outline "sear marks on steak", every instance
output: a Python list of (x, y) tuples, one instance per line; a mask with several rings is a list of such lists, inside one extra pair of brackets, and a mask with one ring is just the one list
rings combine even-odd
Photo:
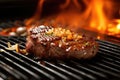
[(69, 30), (58, 27), (59, 28), (53, 28), (48, 26), (40, 25), (41, 26), (32, 27), (28, 32), (26, 47), (26, 51), (30, 54), (32, 54), (36, 57), (40, 58), (41, 59), (70, 59), (74, 58), (81, 59), (86, 59), (91, 58), (95, 56), (98, 50), (98, 43), (94, 40), (88, 37), (81, 35), (80, 35)]

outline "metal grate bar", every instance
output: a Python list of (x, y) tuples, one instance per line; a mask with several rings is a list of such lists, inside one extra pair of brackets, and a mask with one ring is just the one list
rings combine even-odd
[[(100, 44), (100, 48), (104, 48), (108, 50), (116, 52), (116, 53), (120, 53), (120, 52), (119, 48), (120, 50), (119, 46), (117, 49), (112, 47), (102, 45), (102, 47)], [(119, 54), (119, 55), (120, 55), (120, 54)]]
[[(38, 69), (31, 65), (32, 64), (25, 63), (25, 61), (24, 61), (19, 58), (15, 57), (15, 56), (8, 53), (7, 53), (3, 56), (5, 56), (11, 59), (15, 62), (19, 64), (22, 64), (22, 66), (28, 68), (26, 69), (30, 69), (28, 70), (37, 74), (36, 75), (40, 74), (38, 75), (46, 74), (42, 72), (41, 74), (40, 71), (41, 73), (40, 69)], [(44, 77), (44, 76), (45, 75), (41, 76)], [(39, 71), (39, 72), (38, 73), (38, 71)]]
[[(100, 45), (99, 50), (97, 54), (94, 58), (87, 60), (74, 60), (51, 62), (43, 59), (44, 65), (39, 63), (41, 61), (37, 60), (32, 60), (33, 58), (31, 60), (30, 56), (26, 56), (18, 53), (15, 51), (10, 51), (5, 49), (7, 46), (7, 42), (9, 42), (12, 44), (16, 44), (16, 43), (20, 44), (21, 49), (22, 48), (25, 48), (25, 41), (26, 43), (25, 37), (5, 37), (1, 36), (0, 39), (0, 49), (4, 49), (6, 51), (1, 53), (0, 54), (0, 68), (2, 71), (2, 72), (0, 71), (0, 77), (4, 79), (8, 79), (6, 78), (9, 77), (15, 79), (19, 79), (30, 80), (34, 79), (39, 80), (74, 80), (72, 79), (79, 80), (87, 80), (85, 79), (94, 80), (107, 80), (111, 79), (114, 80), (118, 80), (120, 79), (119, 75), (120, 75), (120, 54), (120, 46), (106, 41), (97, 40)], [(13, 75), (14, 74), (16, 75)]]
[(2, 66), (3, 68), (3, 66), (7, 68), (8, 69), (9, 69), (16, 74), (17, 74), (22, 78), (27, 80), (28, 79), (24, 74), (13, 68), (7, 64), (3, 63), (5, 62), (0, 62), (0, 63)]
[(107, 57), (109, 57), (116, 60), (120, 61), (120, 60), (119, 56), (118, 56), (111, 54), (112, 52), (110, 54), (108, 50), (104, 49), (99, 49), (101, 50), (97, 53), (101, 53), (99, 54), (104, 55)]
[(102, 45), (104, 45), (118, 49), (119, 47), (120, 49), (120, 45), (115, 44), (110, 42), (101, 40), (96, 40)]
[(108, 53), (113, 54), (117, 56), (120, 56), (120, 50), (118, 49), (116, 50), (113, 48), (102, 46), (101, 45), (99, 49), (104, 50), (102, 51), (110, 52)]
[(103, 74), (99, 72), (89, 69), (90, 68), (85, 67), (77, 62), (75, 61), (71, 61), (72, 64), (77, 65), (75, 66), (77, 69), (84, 70), (86, 72), (87, 72), (93, 75), (94, 76), (95, 74), (95, 76), (104, 78), (107, 77)]
[(90, 74), (88, 74), (82, 71), (72, 67), (65, 64), (59, 63), (58, 66), (60, 66), (65, 69), (74, 73), (78, 74), (80, 77), (80, 74), (83, 78), (91, 80), (95, 80), (97, 79)]
[[(100, 64), (98, 63), (105, 65), (107, 68), (112, 70), (113, 71), (119, 72), (120, 68), (119, 64), (112, 60), (112, 61), (107, 59), (102, 56), (100, 56), (101, 60), (97, 63)], [(114, 66), (114, 70), (113, 68)], [(99, 54), (99, 53), (98, 52), (98, 54)], [(102, 59), (102, 57), (103, 57), (103, 58)]]
[(7, 77), (5, 73), (4, 75), (1, 71), (0, 73), (0, 80), (7, 80), (8, 76)]
[[(109, 69), (108, 68), (104, 68), (104, 66), (101, 66), (101, 64), (100, 63), (94, 63), (94, 65), (103, 69), (103, 71), (100, 72), (96, 70), (98, 72), (104, 75), (104, 78), (103, 79), (106, 78), (105, 75), (108, 76), (108, 74), (111, 75), (113, 77), (114, 76), (114, 78), (116, 77), (116, 78), (119, 78), (120, 77), (118, 73), (114, 73), (115, 72), (109, 71)], [(83, 68), (87, 66), (83, 64), (81, 65), (80, 68)], [(94, 69), (90, 68), (90, 70), (94, 71)], [(107, 74), (104, 74), (104, 72), (107, 72)], [(90, 72), (89, 70), (87, 71)], [(87, 67), (89, 69), (89, 67)], [(102, 77), (100, 76), (100, 78)], [(93, 74), (93, 73), (90, 73)], [(99, 75), (96, 75), (99, 76)], [(81, 66), (83, 66), (81, 67)], [(76, 63), (76, 62), (75, 62)], [(89, 64), (90, 65), (90, 64)], [(78, 66), (79, 67), (79, 66)], [(109, 77), (110, 77), (110, 76)]]
[[(49, 68), (46, 67), (46, 68), (43, 66), (42, 65), (40, 66), (41, 65), (37, 65), (39, 66), (36, 71), (40, 71), (41, 72), (40, 70), (41, 66), (43, 67), (41, 68), (46, 69), (47, 69), (47, 73), (48, 71), (48, 70), (54, 74), (55, 75), (56, 75), (61, 78), (67, 80), (67, 77), (63, 76), (63, 75), (58, 73), (58, 72), (53, 71)], [(29, 59), (30, 61), (29, 61), (31, 66), (32, 66), (31, 63), (31, 60), (28, 58), (22, 55), (22, 57), (20, 54), (16, 54), (16, 53), (17, 52), (13, 51), (15, 56), (12, 57), (12, 58), (16, 58), (14, 59), (13, 60), (13, 61), (17, 61), (17, 59), (19, 59), (14, 57), (16, 56), (19, 57), (20, 55), (20, 59), (25, 60), (26, 63)], [(42, 74), (40, 75), (45, 74), (42, 76), (47, 76), (49, 79), (54, 80), (54, 77), (49, 75), (46, 73), (42, 72)], [(11, 54), (7, 53), (7, 55), (5, 53), (5, 56), (9, 55), (8, 57), (10, 58)], [(21, 63), (18, 62), (20, 61), (16, 62), (23, 65), (24, 64), (25, 64), (22, 60)], [(30, 70), (33, 70), (34, 73), (34, 68), (37, 66), (33, 66)], [(27, 70), (30, 66), (25, 66), (23, 67), (27, 67)], [(4, 46), (3, 44), (2, 46)], [(36, 64), (35, 62), (34, 64)], [(26, 62), (26, 60), (27, 60), (27, 61)], [(61, 76), (60, 77), (60, 75), (61, 75)]]
[(119, 66), (120, 64), (120, 62), (111, 58), (107, 57), (103, 56), (105, 55), (100, 55), (98, 54), (101, 59), (102, 61), (102, 59), (115, 64)]
[[(120, 66), (117, 65), (112, 62), (104, 61), (106, 60), (101, 60), (101, 64), (102, 62), (107, 65), (109, 66), (107, 67), (111, 66), (111, 69), (117, 72), (120, 72), (117, 70), (120, 70)], [(114, 66), (114, 70), (113, 68)]]
[[(19, 41), (19, 39), (14, 40), (16, 39), (9, 39), (9, 41), (5, 38), (2, 38), (1, 41), (5, 46), (7, 46), (7, 42), (11, 42), (10, 43), (14, 45), (14, 44), (22, 44), (24, 42)], [(22, 48), (25, 48), (25, 45), (19, 45), (21, 49)]]
[[(21, 65), (20, 65), (17, 63), (16, 63), (10, 59), (5, 57), (1, 55), (0, 54), (0, 58), (3, 60), (0, 60), (7, 64), (11, 65), (11, 67), (18, 69), (20, 72), (22, 70), (23, 73), (30, 76), (36, 78), (34, 79), (39, 79), (39, 76), (34, 73), (30, 71), (26, 68)], [(19, 78), (18, 77), (18, 79), (19, 79)]]
[[(89, 64), (90, 65), (86, 65), (84, 66), (88, 66), (90, 69), (95, 70), (102, 73), (102, 74), (106, 75), (106, 79), (108, 76), (110, 79), (111, 75), (113, 78), (113, 73), (112, 75), (110, 71), (103, 68), (98, 65), (97, 67), (97, 65), (93, 65)], [(115, 77), (114, 76), (114, 78), (115, 78)]]
[[(30, 64), (26, 63), (25, 62), (27, 61), (23, 61), (20, 57), (22, 56), (17, 56), (17, 57), (12, 54), (10, 54), (7, 52), (3, 54), (3, 55), (12, 60), (20, 65), (21, 63), (23, 68), (24, 67), (30, 70), (27, 71), (32, 71), (28, 73), (30, 73), (35, 72), (33, 73), (38, 73), (34, 75), (38, 75), (38, 74), (45, 78), (44, 76), (48, 77), (46, 79), (48, 78), (52, 80), (54, 80), (54, 77), (53, 77), (46, 73), (41, 70), (40, 71), (40, 67), (38, 68), (37, 68), (34, 66)], [(16, 54), (16, 53), (15, 52), (15, 54)]]
[[(1, 66), (3, 67), (0, 68), (4, 67), (5, 69), (6, 67), (8, 71), (7, 72), (8, 73), (9, 73), (8, 70), (9, 71), (13, 73), (13, 75), (15, 75), (19, 77), (16, 79), (20, 78), (21, 79), (28, 80), (28, 78), (23, 74), (17, 70), (9, 66), (9, 65), (2, 62), (0, 62)], [(7, 76), (6, 78), (8, 78)]]
[[(118, 75), (116, 74), (120, 72), (115, 69), (113, 69), (113, 68), (108, 66), (104, 64), (99, 62), (100, 63), (95, 63), (98, 65), (109, 71), (117, 76)], [(115, 71), (116, 73), (114, 73)], [(118, 77), (120, 77), (119, 75)]]
[[(51, 74), (57, 75), (58, 77), (60, 77), (60, 80), (61, 78), (67, 80), (67, 77), (63, 76), (63, 75), (58, 73), (58, 72), (53, 71), (53, 70), (47, 67), (40, 64), (39, 64), (38, 63), (36, 64), (36, 62), (20, 54), (17, 54), (15, 53), (16, 56), (20, 56), (22, 60), (25, 60), (25, 62), (28, 62), (29, 64), (31, 64), (32, 67), (34, 65), (35, 68), (37, 68), (38, 71), (40, 71), (41, 68), (43, 71), (48, 71), (46, 72), (47, 73), (43, 72), (42, 74), (44, 74), (44, 76), (46, 76), (52, 80), (54, 80), (54, 77)], [(51, 73), (51, 74), (48, 74), (47, 72)], [(52, 72), (52, 73), (51, 72)]]
[(67, 77), (67, 75), (71, 77), (70, 79), (74, 80), (72, 79), (84, 80), (79, 76), (78, 76), (73, 73), (62, 68), (50, 63), (46, 61), (45, 60), (46, 66), (47, 66), (54, 69), (55, 70), (61, 73), (66, 75)]

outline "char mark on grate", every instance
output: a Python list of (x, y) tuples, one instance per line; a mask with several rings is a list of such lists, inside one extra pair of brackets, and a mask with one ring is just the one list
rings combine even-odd
[(41, 62), (45, 64), (41, 64), (39, 63), (40, 61), (34, 59), (29, 56), (27, 56), (20, 54), (15, 51), (10, 51), (5, 49), (7, 46), (7, 42), (9, 42), (12, 44), (14, 44), (19, 43), (19, 44), (21, 48), (25, 48), (25, 41), (26, 43), (25, 37), (6, 37), (0, 36), (0, 48), (1, 50), (4, 49), (4, 51), (1, 51), (0, 54), (0, 79), (7, 80), (46, 80), (87, 80), (120, 80), (120, 46), (106, 41), (98, 40), (97, 41), (100, 45), (99, 50), (96, 56), (93, 58), (89, 60), (76, 60), (58, 61), (52, 61), (44, 60)]

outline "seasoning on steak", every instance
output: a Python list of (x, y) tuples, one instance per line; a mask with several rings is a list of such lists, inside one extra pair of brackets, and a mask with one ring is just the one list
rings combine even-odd
[(87, 37), (80, 35), (69, 30), (58, 27), (56, 28), (51, 27), (42, 25), (39, 25), (41, 26), (37, 26), (32, 28), (28, 31), (28, 34), (26, 46), (26, 51), (31, 54), (32, 54), (36, 57), (43, 59), (69, 59), (73, 58), (82, 59), (87, 59), (92, 57), (95, 56), (98, 50), (98, 45), (96, 41)]

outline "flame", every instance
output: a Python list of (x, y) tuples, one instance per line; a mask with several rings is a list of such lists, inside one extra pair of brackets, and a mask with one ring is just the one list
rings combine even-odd
[(117, 25), (117, 29), (120, 30), (120, 23)]
[[(61, 10), (62, 9), (61, 11), (54, 20), (54, 24), (56, 25), (57, 24), (68, 25), (70, 29), (71, 27), (73, 30), (73, 26), (77, 31), (78, 27), (80, 28), (80, 25), (83, 29), (83, 27), (87, 29), (96, 31), (100, 31), (100, 33), (105, 33), (106, 29), (106, 27), (105, 27), (107, 23), (107, 17), (105, 15), (103, 7), (104, 9), (104, 0), (83, 0), (86, 6), (86, 8), (84, 12), (81, 11), (81, 6), (78, 2), (78, 0), (66, 0), (66, 2), (64, 4), (60, 5)], [(66, 11), (66, 9), (68, 6), (69, 8)]]
[(38, 22), (36, 21), (40, 20), (41, 15), (43, 6), (45, 0), (39, 0), (38, 5), (36, 11), (32, 17), (25, 22), (26, 25), (31, 25), (33, 23)]
[[(84, 3), (85, 7), (81, 7), (83, 6), (79, 3), (79, 0), (65, 0), (65, 2), (63, 4), (59, 5), (60, 11), (59, 13), (55, 15), (51, 15), (44, 19), (46, 20), (41, 24), (48, 25), (59, 26), (63, 25), (63, 26), (71, 29), (75, 31), (76, 31), (82, 28), (93, 31), (98, 32), (104, 34), (111, 35), (116, 34), (120, 34), (120, 20), (117, 21), (118, 24), (114, 24), (110, 22), (113, 22), (110, 20), (112, 16), (110, 15), (112, 15), (111, 11), (113, 10), (113, 5), (112, 1), (100, 0), (82, 0), (83, 2), (81, 3)], [(27, 20), (26, 25), (30, 24), (37, 21), (38, 20), (42, 20), (41, 15), (43, 7), (44, 1), (46, 0), (39, 0), (38, 6), (36, 11), (34, 15), (34, 16)], [(100, 38), (99, 36), (96, 38)]]
[[(60, 5), (61, 12), (57, 15), (55, 15), (56, 17), (54, 19), (54, 23), (52, 24), (56, 25), (54, 24), (59, 24), (73, 26), (77, 28), (79, 26), (89, 26), (91, 29), (102, 30), (104, 33), (106, 29), (104, 26), (106, 26), (107, 20), (106, 16), (105, 15), (103, 10), (104, 6), (104, 0), (83, 0), (84, 3), (86, 7), (86, 9), (83, 13), (81, 10), (81, 6), (78, 1), (79, 0), (66, 0), (64, 4)], [(26, 23), (26, 25), (31, 24), (33, 22), (38, 20), (39, 19), (40, 19), (43, 6), (45, 0), (39, 0), (38, 6), (36, 11), (33, 17), (30, 18)], [(53, 18), (52, 16), (51, 18)], [(69, 9), (66, 9), (67, 8)]]
[(109, 24), (107, 32), (108, 32), (108, 35), (113, 35), (120, 36), (120, 19), (118, 20), (114, 20), (114, 23), (110, 24)]
[[(93, 28), (97, 26), (97, 30), (99, 30), (103, 31), (103, 34), (106, 29), (105, 27), (107, 22), (105, 21), (107, 21), (105, 16), (103, 12), (103, 0), (93, 0), (92, 4), (91, 2), (91, 7), (92, 7), (90, 11), (91, 15), (90, 26)], [(99, 5), (98, 6), (98, 4), (99, 4)]]
[[(57, 13), (53, 15), (48, 16), (44, 18), (40, 17), (42, 16), (43, 5), (44, 6), (46, 0), (38, 0), (38, 3), (36, 11), (32, 17), (30, 19), (26, 20), (25, 24), (27, 27), (27, 28), (31, 27), (32, 24), (37, 24), (41, 21), (42, 23), (39, 24), (49, 25), (51, 25), (56, 27), (58, 26), (68, 28), (73, 30), (74, 31), (80, 31), (82, 29), (90, 30), (96, 32), (104, 34), (116, 36), (116, 35), (120, 35), (120, 19), (115, 20), (111, 20), (112, 16), (112, 12), (114, 8), (113, 9), (113, 5), (112, 0), (81, 0), (65, 0), (65, 2), (64, 3), (59, 5), (59, 9), (57, 10), (60, 10), (59, 13)], [(98, 35), (97, 38), (100, 39), (101, 39), (101, 36)], [(82, 5), (81, 5), (80, 1), (81, 2), (82, 1)], [(120, 15), (120, 11), (119, 9), (119, 13)], [(84, 7), (83, 5), (84, 3)]]

